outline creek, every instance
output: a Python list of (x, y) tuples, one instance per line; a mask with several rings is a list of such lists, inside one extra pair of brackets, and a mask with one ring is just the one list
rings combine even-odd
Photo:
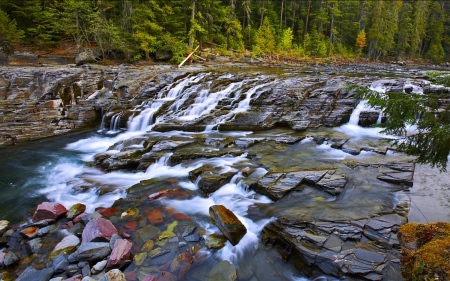
[[(44, 200), (59, 202), (68, 208), (78, 202), (85, 203), (90, 214), (100, 207), (115, 209), (110, 219), (116, 226), (131, 235), (131, 240), (140, 249), (142, 237), (134, 234), (127, 223), (137, 222), (138, 230), (148, 226), (144, 212), (158, 209), (163, 219), (156, 225), (162, 232), (176, 221), (175, 233), (179, 235), (194, 225), (202, 238), (221, 231), (211, 222), (208, 208), (213, 205), (223, 205), (233, 212), (247, 229), (247, 233), (235, 247), (229, 241), (220, 250), (206, 249), (203, 239), (187, 246), (199, 245), (202, 258), (185, 273), (183, 280), (206, 280), (220, 261), (227, 260), (236, 268), (238, 280), (332, 280), (342, 274), (318, 265), (302, 271), (296, 258), (282, 260), (283, 250), (279, 250), (274, 243), (263, 243), (263, 229), (270, 223), (282, 222), (293, 227), (294, 223), (318, 223), (363, 222), (386, 214), (397, 215), (407, 221), (411, 197), (433, 204), (435, 197), (410, 193), (408, 186), (377, 180), (376, 175), (388, 169), (392, 163), (410, 163), (413, 159), (393, 151), (385, 144), (379, 128), (363, 128), (358, 125), (360, 111), (372, 110), (361, 101), (348, 116), (348, 121), (335, 126), (293, 130), (280, 121), (277, 126), (265, 128), (260, 119), (250, 117), (238, 124), (239, 117), (254, 111), (256, 104), (263, 105), (268, 93), (280, 84), (280, 79), (286, 83), (297, 82), (289, 80), (295, 73), (269, 73), (258, 70), (242, 75), (208, 72), (190, 74), (156, 89), (154, 95), (133, 107), (128, 114), (120, 112), (110, 115), (109, 124), (105, 117), (97, 130), (46, 139), (1, 150), (0, 180), (2, 196), (0, 218), (16, 223), (28, 219), (31, 209)], [(272, 191), (262, 191), (254, 186), (268, 175), (286, 175), (304, 171), (320, 171), (328, 181), (302, 182), (288, 190), (282, 190), (282, 196), (274, 200)], [(175, 258), (178, 251), (166, 241), (156, 241), (169, 253), (153, 259), (148, 258), (141, 264), (132, 263), (123, 272), (135, 271), (139, 278)], [(210, 172), (214, 176), (226, 174), (231, 175), (213, 192), (206, 192), (199, 187)], [(331, 76), (319, 76), (303, 72), (302, 83), (327, 81)], [(152, 201), (148, 200), (148, 195), (166, 189), (174, 191), (171, 195)], [(429, 213), (420, 215), (414, 208), (426, 208), (417, 204), (411, 207), (410, 219), (421, 221), (424, 215), (433, 220)], [(387, 269), (368, 271), (371, 276), (386, 276)], [(435, 219), (448, 220), (448, 215), (443, 212)], [(360, 235), (351, 245), (367, 239)], [(447, 206), (448, 202), (439, 202), (440, 206)], [(133, 209), (133, 215), (123, 215)], [(252, 130), (251, 122), (258, 125)], [(388, 250), (383, 251), (387, 255), (393, 254)]]

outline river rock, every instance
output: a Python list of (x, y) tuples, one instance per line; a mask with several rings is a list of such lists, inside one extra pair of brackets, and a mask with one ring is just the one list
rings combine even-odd
[(31, 266), (27, 267), (18, 277), (15, 281), (46, 281), (50, 280), (53, 274), (54, 273), (52, 268), (45, 268), (41, 270), (36, 269), (35, 267), (31, 265)]
[(29, 247), (32, 253), (38, 253), (41, 249), (43, 245), (42, 239), (40, 238), (35, 238), (27, 242), (27, 244)]
[(20, 233), (25, 237), (31, 239), (37, 236), (37, 231), (38, 233), (39, 228), (34, 226), (30, 226), (32, 227), (28, 227), (22, 230), (21, 231)]
[(5, 220), (0, 220), (0, 236), (2, 236), (8, 229), (9, 225), (9, 221)]
[(224, 247), (227, 240), (226, 236), (214, 233), (215, 234), (208, 235), (205, 240), (205, 246), (209, 249), (220, 249)]
[(84, 212), (86, 209), (86, 205), (80, 203), (76, 203), (69, 209), (66, 215), (68, 219), (72, 220), (73, 219)]
[(91, 270), (92, 274), (97, 274), (104, 270), (107, 264), (107, 260), (103, 260), (99, 262), (94, 265)]
[(155, 52), (155, 56), (156, 60), (163, 61), (167, 61), (173, 58), (173, 53), (171, 51), (159, 50)]
[(75, 253), (77, 260), (84, 261), (94, 261), (103, 259), (111, 253), (111, 249), (110, 248), (109, 243), (103, 242), (89, 242), (85, 243), (82, 243)]
[(38, 221), (48, 219), (53, 219), (55, 220), (64, 215), (67, 213), (67, 209), (62, 205), (58, 203), (46, 202), (42, 202), (44, 203), (39, 204), (33, 216), (33, 221)]
[(77, 236), (73, 235), (69, 235), (65, 237), (55, 246), (55, 247), (51, 253), (50, 256), (55, 256), (60, 254), (61, 253), (69, 254), (75, 251), (77, 247), (80, 243), (80, 239)]
[(113, 269), (109, 271), (106, 274), (98, 280), (99, 281), (126, 281), (125, 275), (118, 269)]
[(66, 281), (82, 281), (83, 277), (83, 275), (81, 274), (77, 274), (67, 279), (64, 280)]
[(19, 259), (16, 254), (10, 251), (6, 251), (8, 252), (0, 252), (0, 266), (5, 266), (7, 267), (12, 265), (19, 261)]
[(235, 267), (228, 262), (228, 261), (224, 260), (224, 261), (219, 262), (208, 274), (205, 280), (212, 281), (219, 280), (228, 281), (232, 281), (237, 280), (237, 272)]
[(385, 165), (381, 165), (379, 169), (380, 174), (377, 175), (377, 179), (388, 182), (396, 184), (404, 185), (409, 187), (413, 185), (414, 168), (414, 164), (410, 163), (394, 163), (396, 164)]
[(97, 50), (89, 49), (85, 49), (76, 55), (75, 60), (76, 65), (78, 66), (89, 63), (93, 63), (97, 61), (97, 59), (100, 55), (98, 51)]
[(335, 174), (333, 170), (333, 174), (328, 173), (328, 174), (321, 178), (322, 179), (315, 184), (320, 187), (330, 194), (337, 195), (341, 193), (344, 189), (345, 185), (347, 184), (347, 180), (344, 176), (339, 174)]
[(223, 205), (214, 205), (209, 208), (209, 213), (214, 222), (231, 243), (233, 246), (238, 244), (241, 238), (246, 234), (247, 230), (245, 226), (241, 223), (234, 213), (233, 213)]
[(222, 173), (220, 168), (212, 168), (207, 166), (205, 167), (201, 167), (192, 171), (189, 173), (191, 181), (196, 182), (200, 190), (202, 190), (205, 195), (209, 195), (217, 190), (222, 186), (230, 182), (231, 178), (238, 172), (232, 171)]
[(149, 210), (144, 210), (144, 212), (149, 221), (152, 225), (156, 225), (164, 222), (164, 218), (161, 212), (161, 209), (159, 208), (155, 208), (157, 209)]
[(52, 264), (52, 268), (55, 273), (58, 274), (64, 272), (69, 264), (69, 262), (67, 258), (67, 255), (63, 253), (61, 253), (53, 258)]
[(114, 226), (109, 220), (102, 218), (97, 218), (88, 222), (82, 233), (82, 243), (89, 242), (106, 241), (110, 241), (111, 236), (118, 233), (117, 229)]
[(131, 249), (133, 245), (132, 243), (125, 239), (117, 239), (114, 245), (114, 247), (110, 256), (107, 263), (107, 268), (118, 267), (120, 267), (126, 260), (130, 260), (131, 256)]

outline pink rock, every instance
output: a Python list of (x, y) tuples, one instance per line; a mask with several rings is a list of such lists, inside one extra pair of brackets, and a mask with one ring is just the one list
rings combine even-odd
[(110, 256), (107, 263), (107, 268), (120, 267), (125, 261), (130, 259), (131, 257), (131, 249), (133, 245), (132, 243), (125, 239), (117, 239), (114, 244), (114, 247)]
[(33, 216), (33, 221), (37, 221), (49, 219), (53, 219), (55, 220), (64, 215), (67, 213), (67, 209), (62, 205), (58, 203), (48, 202), (44, 202), (40, 204), (39, 204), (36, 211)]
[(95, 242), (110, 241), (111, 236), (118, 233), (117, 229), (114, 226), (109, 220), (102, 218), (97, 218), (88, 222), (82, 233), (82, 243), (91, 242)]
[(87, 215), (89, 214), (87, 212), (83, 212), (83, 213), (75, 217), (72, 221), (75, 225), (76, 224), (82, 221), (82, 218)]
[(157, 281), (157, 278), (156, 277), (152, 275), (149, 275), (142, 280), (143, 281)]

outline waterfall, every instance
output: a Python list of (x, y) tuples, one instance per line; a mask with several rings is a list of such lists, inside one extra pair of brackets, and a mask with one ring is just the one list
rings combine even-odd
[(353, 125), (358, 126), (359, 120), (359, 116), (362, 111), (370, 110), (374, 110), (372, 108), (368, 106), (366, 101), (363, 100), (359, 102), (359, 103), (353, 111), (350, 117), (350, 119), (348, 123), (349, 125)]
[(101, 116), (102, 118), (100, 128), (98, 132), (102, 132), (106, 130), (105, 125), (106, 119), (106, 115), (104, 114), (104, 110), (105, 109), (101, 108)]
[(120, 120), (123, 114), (121, 111), (120, 113), (116, 113), (111, 119), (110, 126), (110, 130), (106, 133), (116, 133), (120, 131)]

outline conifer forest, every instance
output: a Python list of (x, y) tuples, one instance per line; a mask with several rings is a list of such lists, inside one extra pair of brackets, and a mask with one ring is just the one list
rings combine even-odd
[(305, 58), (324, 58), (329, 57), (356, 58), (360, 57), (372, 60), (409, 60), (424, 59), (438, 64), (447, 61), (450, 56), (450, 2), (445, 0), (174, 0), (168, 1), (158, 0), (1, 0), (0, 5), (0, 31), (1, 47), (6, 54), (12, 52), (16, 44), (30, 44), (44, 48), (52, 48), (63, 42), (71, 42), (78, 48), (98, 48), (104, 57), (124, 58), (133, 61), (147, 58), (157, 50), (173, 51), (173, 61), (179, 61), (190, 50), (198, 45), (202, 48), (214, 46), (225, 53), (231, 50), (238, 53), (251, 51), (252, 56), (270, 55)]

